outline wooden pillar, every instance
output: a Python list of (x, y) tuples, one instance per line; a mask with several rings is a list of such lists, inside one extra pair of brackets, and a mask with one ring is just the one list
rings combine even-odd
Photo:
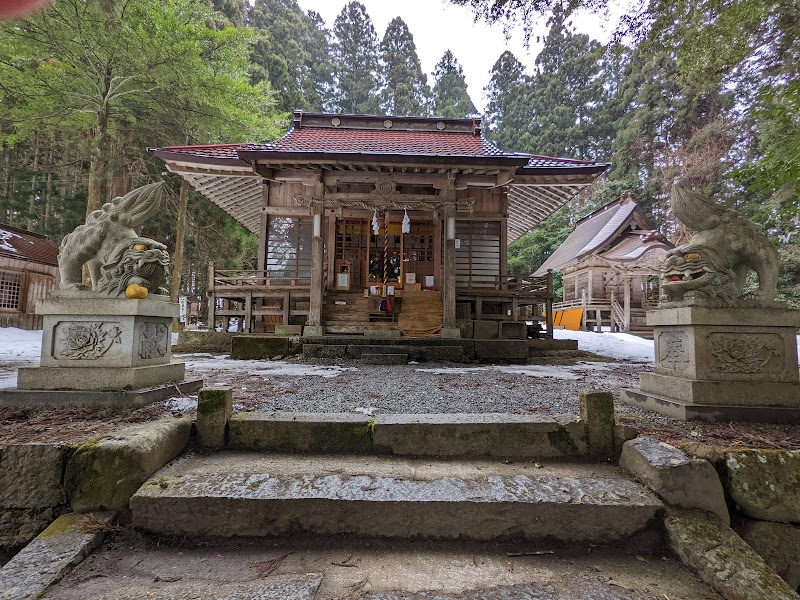
[(253, 301), (252, 292), (247, 292), (244, 299), (245, 303), (243, 320), (242, 327), (242, 331), (245, 333), (249, 333), (252, 331), (253, 307)]
[(208, 296), (208, 327), (209, 331), (213, 332), (215, 331), (216, 309), (216, 301), (214, 283), (214, 263), (213, 261), (209, 263), (208, 276), (208, 287), (209, 291)]
[(581, 290), (581, 296), (582, 318), (581, 329), (586, 331), (587, 319), (587, 309), (586, 290)]
[[(445, 329), (453, 329), (457, 328), (456, 317), (456, 280), (455, 275), (456, 271), (455, 250), (455, 223), (456, 209), (455, 204), (445, 206), (444, 212), (444, 229), (442, 273), (443, 320)], [(455, 189), (448, 189), (447, 193), (453, 200), (455, 197)]]
[[(326, 289), (335, 289), (335, 284), (336, 270), (335, 266), (336, 246), (336, 228), (337, 226), (335, 213), (323, 217), (323, 227), (327, 220), (327, 249), (328, 255), (327, 266)], [(351, 274), (351, 284), (352, 282), (352, 272)]]
[[(313, 186), (312, 231), (312, 260), (310, 294), (310, 307), (306, 325), (311, 327), (318, 328), (322, 327), (322, 310), (324, 287), (323, 275), (324, 265), (323, 214), (323, 209), (322, 205), (324, 193), (324, 187), (320, 181)], [(314, 333), (321, 334), (319, 329)]]
[(264, 181), (262, 187), (262, 202), (260, 220), (259, 241), (259, 245), (257, 261), (257, 269), (262, 270), (266, 270), (266, 257), (268, 250), (267, 244), (268, 238), (268, 215), (267, 208), (269, 205), (270, 185), (268, 181)]
[(553, 274), (552, 269), (548, 269), (547, 274), (547, 295), (545, 308), (546, 310), (546, 321), (547, 337), (551, 339), (553, 338), (553, 328), (554, 324), (553, 305), (554, 293)]
[(630, 275), (626, 274), (624, 280), (624, 288), (623, 292), (624, 296), (624, 331), (626, 332), (630, 331), (631, 311), (631, 295), (632, 279)]

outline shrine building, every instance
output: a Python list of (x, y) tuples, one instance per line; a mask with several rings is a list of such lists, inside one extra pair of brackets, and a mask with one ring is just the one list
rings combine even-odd
[[(531, 230), (594, 181), (609, 166), (605, 164), (503, 151), (482, 136), (481, 119), (452, 119), (296, 113), (290, 131), (272, 143), (165, 147), (149, 149), (172, 171), (260, 238), (257, 270), (247, 271), (209, 267), (210, 324), (236, 317), (240, 332), (302, 331), (304, 335), (385, 333), (395, 335), (456, 337), (522, 337), (525, 323), (552, 314), (552, 274), (520, 279), (507, 275), (507, 244)], [(551, 335), (551, 322), (544, 329)]]

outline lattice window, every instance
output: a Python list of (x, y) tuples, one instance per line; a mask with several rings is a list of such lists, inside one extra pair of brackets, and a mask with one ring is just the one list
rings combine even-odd
[(494, 287), (500, 274), (501, 249), (500, 251), (501, 221), (456, 220), (456, 234), (457, 242), (455, 254), (456, 266), (456, 285), (472, 288), (479, 287)]
[(307, 280), (311, 278), (311, 269), (312, 221), (310, 217), (271, 217), (268, 222), (266, 268), (273, 277), (281, 277), (289, 279), (297, 278)]
[(8, 271), (0, 271), (0, 310), (13, 311), (19, 311), (20, 307), (22, 280), (22, 274)]

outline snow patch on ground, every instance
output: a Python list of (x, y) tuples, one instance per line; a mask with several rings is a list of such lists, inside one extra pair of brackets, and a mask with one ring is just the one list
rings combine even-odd
[(302, 364), (297, 364), (280, 361), (250, 360), (233, 360), (225, 355), (218, 358), (213, 358), (206, 360), (187, 361), (187, 368), (203, 371), (223, 370), (246, 371), (250, 374), (262, 377), (281, 376), (294, 377), (317, 376), (327, 378), (334, 378), (347, 371), (359, 371), (353, 367), (342, 367), (334, 365), (328, 366), (321, 366)]
[(620, 360), (645, 363), (654, 362), (654, 340), (647, 340), (630, 334), (605, 332), (601, 333), (554, 329), (554, 339), (569, 339), (578, 341), (578, 349)]
[(0, 364), (6, 364), (27, 361), (33, 361), (38, 362), (40, 358), (42, 330), (26, 330), (10, 327), (6, 328), (0, 328)]
[(17, 384), (17, 375), (16, 371), (12, 372), (8, 371), (6, 372), (0, 372), (0, 389), (16, 388)]
[(576, 372), (587, 370), (607, 370), (613, 363), (579, 363), (571, 366), (545, 365), (495, 365), (483, 367), (466, 367), (419, 369), (414, 369), (419, 372), (438, 374), (460, 374), (464, 375), (479, 372), (494, 372), (523, 375), (541, 378), (553, 378), (565, 380), (578, 380), (581, 376)]
[(168, 410), (184, 412), (197, 410), (198, 400), (197, 396), (188, 396), (186, 397), (177, 397), (170, 400), (166, 403), (166, 407)]

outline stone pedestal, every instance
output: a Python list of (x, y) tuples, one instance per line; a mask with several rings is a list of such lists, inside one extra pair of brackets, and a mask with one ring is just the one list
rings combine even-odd
[(647, 312), (647, 321), (654, 329), (655, 351), (655, 372), (640, 375), (640, 390), (622, 390), (621, 401), (684, 420), (701, 419), (713, 421), (744, 420), (771, 422), (800, 422), (800, 383), (796, 339), (796, 332), (800, 324), (800, 311), (781, 308), (713, 308), (697, 306), (686, 306), (675, 308), (662, 308)]
[(178, 315), (178, 306), (169, 302), (167, 296), (152, 296), (144, 300), (108, 297), (94, 292), (58, 290), (39, 306), (37, 312), (44, 316), (40, 367), (19, 368), (17, 390), (3, 390), (0, 394), (0, 405), (111, 406), (117, 404), (127, 405), (126, 396), (134, 404), (140, 404), (199, 388), (202, 382), (184, 382), (185, 367), (183, 363), (171, 364), (171, 320)]

